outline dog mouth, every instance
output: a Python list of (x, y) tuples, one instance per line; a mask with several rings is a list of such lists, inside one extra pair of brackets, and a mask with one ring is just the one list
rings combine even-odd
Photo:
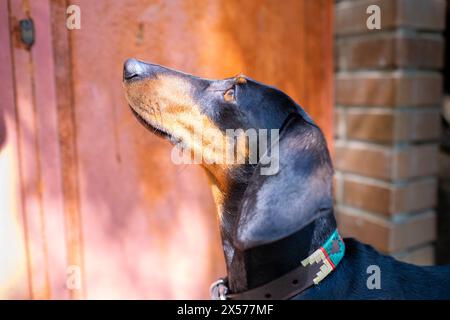
[(174, 143), (176, 139), (169, 133), (163, 129), (160, 128), (155, 126), (150, 123), (145, 119), (137, 112), (135, 111), (133, 107), (129, 106), (135, 116), (141, 124), (153, 133), (160, 137), (161, 137)]

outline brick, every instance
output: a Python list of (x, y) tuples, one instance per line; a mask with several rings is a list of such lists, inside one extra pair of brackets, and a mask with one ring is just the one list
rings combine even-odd
[(342, 70), (351, 70), (359, 68), (412, 68), (439, 69), (443, 67), (444, 53), (444, 42), (443, 37), (439, 35), (407, 34), (400, 32), (385, 33), (362, 36), (345, 38), (337, 40), (336, 50), (337, 52), (337, 65)]
[(364, 144), (358, 144), (358, 145), (343, 143), (336, 141), (335, 144), (335, 159), (334, 163), (336, 169), (346, 172), (350, 172), (380, 178), (388, 179), (390, 176), (390, 151), (388, 148), (368, 146)]
[(411, 182), (394, 186), (391, 191), (390, 213), (393, 214), (401, 212), (406, 212), (417, 211), (429, 208), (434, 208), (437, 204), (437, 180), (432, 178), (424, 180)]
[(405, 147), (398, 151), (394, 151), (392, 155), (392, 175), (393, 179), (404, 179), (435, 175), (438, 173), (438, 145), (428, 144), (426, 145), (420, 145), (412, 147)]
[[(423, 30), (430, 30), (441, 31), (445, 29), (446, 17), (446, 0), (397, 0), (397, 18), (395, 24), (397, 26), (415, 28)], [(392, 0), (384, 0), (384, 2), (390, 1)]]
[(344, 238), (351, 237), (356, 239), (366, 244), (374, 246), (375, 248), (384, 252), (389, 252), (389, 246), (390, 230), (388, 224), (375, 220), (367, 219), (366, 217), (350, 214), (342, 208), (335, 211), (339, 230)]
[(382, 146), (378, 146), (362, 143), (345, 142), (336, 141), (335, 146), (335, 166), (337, 170), (353, 173), (386, 180), (397, 180), (427, 176), (435, 175), (438, 170), (438, 148), (436, 144), (427, 144), (423, 145), (407, 146), (399, 148), (393, 148)]
[(433, 241), (436, 239), (436, 214), (432, 211), (428, 212), (406, 220), (402, 223), (395, 223), (391, 228), (392, 231), (390, 241), (390, 252), (403, 250), (403, 249), (414, 246)]
[(381, 31), (391, 29), (397, 27), (413, 28), (423, 30), (433, 30), (440, 31), (445, 28), (445, 13), (446, 4), (444, 0), (365, 0), (363, 1), (343, 1), (336, 4), (335, 15), (335, 31), (337, 35), (377, 32), (376, 30), (369, 30), (366, 25), (366, 21), (369, 16), (366, 12), (368, 5), (379, 5), (381, 12)]
[(345, 106), (375, 106), (388, 107), (413, 106), (425, 106), (436, 105), (440, 103), (442, 98), (442, 76), (437, 72), (405, 72), (401, 71), (387, 72), (370, 71), (353, 73), (347, 72), (339, 72), (336, 76), (336, 103)]
[(436, 205), (437, 199), (437, 180), (427, 178), (427, 179), (400, 184), (394, 184), (374, 182), (366, 179), (350, 178), (346, 178), (343, 183), (343, 202), (347, 205), (388, 216), (408, 212), (419, 211), (432, 208)]
[(346, 135), (349, 139), (366, 140), (377, 142), (390, 142), (395, 140), (395, 116), (393, 112), (385, 111), (349, 111), (347, 115)]
[(371, 184), (349, 178), (346, 178), (343, 183), (343, 203), (355, 207), (387, 215), (390, 214), (391, 192), (391, 188), (388, 186), (383, 186)]
[(339, 207), (336, 215), (339, 227), (345, 237), (353, 237), (363, 242), (371, 245), (385, 253), (390, 253), (399, 251), (433, 241), (436, 237), (436, 220), (435, 213), (431, 211), (405, 219), (400, 222), (394, 222), (372, 216), (368, 214), (360, 214), (356, 211), (347, 208)]
[(348, 110), (346, 117), (347, 122), (345, 135), (348, 139), (365, 140), (384, 143), (407, 142), (416, 142), (423, 141), (438, 140), (440, 136), (440, 115), (439, 110), (419, 110), (397, 111), (392, 111), (392, 109), (382, 110), (369, 110)]
[(396, 17), (395, 7), (396, 1), (370, 0), (365, 1), (343, 1), (335, 5), (335, 33), (338, 35), (372, 32), (376, 32), (378, 31), (368, 29), (366, 23), (369, 16), (366, 12), (368, 6), (373, 5), (378, 5), (381, 10), (381, 29), (386, 28), (391, 28), (394, 24)]
[(403, 112), (396, 113), (396, 122), (394, 140), (397, 141), (407, 141), (416, 142), (434, 140), (439, 140), (441, 131), (440, 118), (440, 114), (439, 110), (417, 110), (419, 111)]
[(398, 253), (393, 255), (397, 260), (412, 264), (424, 266), (429, 265), (433, 265), (435, 260), (434, 248), (431, 244), (426, 246), (422, 247), (404, 252)]
[(345, 117), (344, 110), (341, 108), (337, 107), (335, 108), (334, 109), (334, 125), (333, 123), (334, 137), (337, 138), (344, 138), (345, 130)]
[(343, 187), (344, 189), (343, 182), (344, 182), (343, 175), (339, 172), (335, 172), (333, 179), (333, 196), (335, 200), (336, 201), (340, 203), (343, 201)]

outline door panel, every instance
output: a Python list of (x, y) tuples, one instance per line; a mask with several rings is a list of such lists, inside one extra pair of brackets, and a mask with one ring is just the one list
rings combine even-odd
[[(12, 41), (2, 34), (1, 41), (12, 48), (14, 100), (9, 105), (7, 129), (19, 134), (17, 141), (11, 139), (1, 146), (0, 156), (10, 159), (8, 148), (21, 150), (17, 155), (22, 179), (19, 184), (23, 208), (13, 208), (1, 213), (8, 217), (19, 216), (27, 220), (16, 219), (23, 239), (25, 261), (19, 262), (27, 272), (21, 276), (25, 283), (33, 283), (29, 291), (30, 297), (69, 298), (207, 298), (209, 283), (225, 273), (214, 205), (206, 176), (198, 166), (175, 166), (170, 159), (171, 145), (147, 132), (133, 117), (124, 98), (121, 79), (123, 60), (132, 57), (161, 64), (203, 77), (222, 78), (241, 73), (284, 90), (305, 108), (324, 130), (327, 138), (331, 138), (332, 96), (332, 34), (331, 23), (332, 1), (230, 1), (177, 1), (76, 1), (81, 9), (81, 29), (68, 31), (65, 26), (66, 1), (1, 1), (2, 7), (8, 7)], [(33, 17), (39, 36), (30, 52), (17, 41), (17, 21), (28, 16)], [(13, 179), (3, 178), (9, 190), (14, 190)], [(1, 99), (11, 91), (2, 90)], [(1, 61), (10, 59), (3, 55)]]

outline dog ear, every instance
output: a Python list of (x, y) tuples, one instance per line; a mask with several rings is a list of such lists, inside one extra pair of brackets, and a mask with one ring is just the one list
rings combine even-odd
[[(288, 119), (281, 131), (278, 141), (272, 145), (269, 151), (273, 155), (278, 148), (279, 171), (272, 175), (263, 175), (263, 164), (259, 163), (244, 194), (240, 209), (240, 216), (235, 231), (235, 245), (240, 249), (244, 250), (279, 240), (301, 229), (320, 216), (331, 213), (333, 204), (332, 195), (332, 180), (333, 170), (328, 150), (321, 130), (315, 125), (300, 115), (296, 114)], [(273, 156), (272, 161), (278, 160)]]

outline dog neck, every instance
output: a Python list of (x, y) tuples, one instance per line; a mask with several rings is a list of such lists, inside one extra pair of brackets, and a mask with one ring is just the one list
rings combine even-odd
[(250, 166), (233, 173), (228, 181), (217, 184), (217, 179), (210, 177), (214, 196), (218, 210), (223, 249), (226, 263), (229, 287), (232, 292), (240, 292), (252, 289), (275, 279), (298, 267), (300, 261), (319, 248), (322, 244), (336, 228), (336, 224), (332, 209), (315, 220), (307, 226), (295, 232), (276, 242), (243, 251), (234, 245), (234, 230), (239, 218), (239, 206), (253, 171)]
[[(299, 266), (302, 260), (321, 247), (336, 228), (336, 223), (333, 215), (331, 186), (333, 173), (331, 161), (323, 135), (318, 127), (296, 114), (289, 115), (280, 127), (281, 135), (275, 146), (280, 150), (280, 171), (276, 179), (261, 178), (261, 165), (244, 164), (231, 168), (227, 167), (208, 169), (212, 183), (219, 215), (220, 227), (228, 275), (229, 290), (236, 293), (252, 289), (278, 278)], [(277, 205), (273, 209), (257, 197), (269, 197), (273, 195), (269, 201)], [(283, 196), (290, 202), (289, 207), (284, 207)], [(298, 180), (291, 180), (290, 172), (297, 175)], [(288, 187), (288, 194), (279, 191), (284, 187)], [(280, 221), (276, 221), (274, 214), (280, 215)], [(260, 193), (261, 185), (266, 191)], [(284, 183), (280, 183), (278, 179), (284, 179)], [(292, 196), (295, 189), (297, 197)]]

